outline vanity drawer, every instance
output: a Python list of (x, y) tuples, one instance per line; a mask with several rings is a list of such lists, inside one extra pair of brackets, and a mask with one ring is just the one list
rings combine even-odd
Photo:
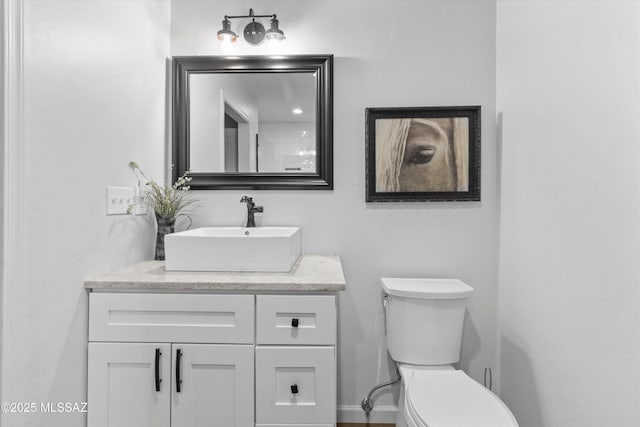
[(250, 344), (254, 343), (254, 310), (255, 304), (254, 295), (153, 294), (114, 293), (90, 293), (90, 304), (89, 341), (138, 342), (165, 342)]
[(336, 343), (336, 297), (332, 295), (257, 295), (257, 344), (266, 344), (309, 345), (309, 344), (332, 345)]
[(336, 390), (335, 351), (334, 347), (297, 347), (257, 346), (255, 355), (256, 371), (256, 425), (333, 425), (336, 421)]

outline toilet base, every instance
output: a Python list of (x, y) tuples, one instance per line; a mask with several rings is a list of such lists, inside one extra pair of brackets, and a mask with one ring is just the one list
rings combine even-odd
[(400, 393), (398, 401), (397, 412), (396, 427), (420, 427), (424, 424), (415, 422), (409, 412), (406, 403), (405, 395), (406, 385), (410, 379), (409, 377), (416, 369), (421, 370), (454, 370), (455, 368), (451, 365), (444, 365), (422, 366), (400, 363), (398, 363), (398, 368), (401, 378), (401, 384)]
[(397, 407), (397, 412), (396, 427), (408, 427), (408, 426), (405, 420), (404, 407), (405, 409), (405, 391), (404, 393), (405, 388), (404, 379), (401, 379), (401, 383), (400, 394)]
[(396, 427), (415, 427), (415, 423), (412, 422), (413, 426), (407, 423), (406, 418), (408, 415), (406, 412), (405, 397), (404, 386), (405, 388), (404, 380), (402, 380), (400, 395), (398, 403), (397, 417), (396, 422)]

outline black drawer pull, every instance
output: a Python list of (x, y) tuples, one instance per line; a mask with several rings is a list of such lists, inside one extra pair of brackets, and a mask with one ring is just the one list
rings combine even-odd
[(181, 349), (177, 349), (176, 352), (176, 392), (179, 393), (181, 392), (181, 386), (182, 382), (181, 377), (181, 363), (182, 353)]
[(296, 384), (292, 384), (294, 385), (291, 385), (291, 393), (295, 395), (296, 393), (297, 395), (299, 391), (298, 390), (298, 386)]
[(299, 319), (297, 318), (292, 318), (291, 323), (291, 327), (294, 328), (298, 328), (299, 324)]
[(161, 353), (160, 348), (156, 348), (155, 351), (155, 388), (156, 392), (160, 392), (160, 384), (162, 380), (160, 377), (160, 368), (159, 366)]

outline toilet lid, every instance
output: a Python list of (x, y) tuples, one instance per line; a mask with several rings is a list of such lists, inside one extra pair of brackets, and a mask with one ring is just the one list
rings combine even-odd
[(406, 399), (408, 406), (408, 410), (415, 420), (426, 427), (518, 427), (517, 422), (505, 404), (494, 394), (459, 370), (427, 370), (415, 372), (408, 385)]

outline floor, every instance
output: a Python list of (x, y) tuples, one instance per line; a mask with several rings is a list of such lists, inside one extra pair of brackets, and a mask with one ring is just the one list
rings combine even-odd
[(339, 423), (338, 422), (337, 427), (359, 427), (363, 426), (382, 427), (395, 427), (395, 424), (371, 424), (351, 423)]

